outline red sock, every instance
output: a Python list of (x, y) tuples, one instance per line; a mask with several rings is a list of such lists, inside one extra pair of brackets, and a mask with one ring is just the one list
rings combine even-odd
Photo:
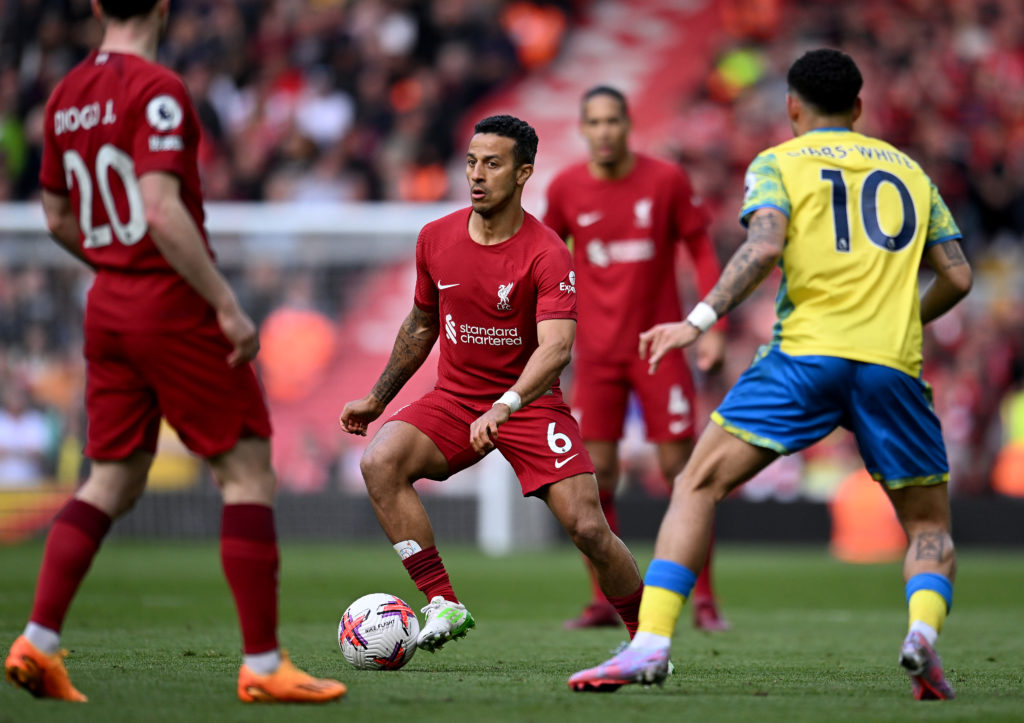
[(417, 588), (427, 596), (428, 603), (435, 596), (441, 596), (446, 600), (456, 603), (460, 602), (454, 592), (447, 572), (436, 547), (432, 546), (421, 551), (407, 558), (402, 561)]
[(621, 597), (609, 597), (608, 600), (616, 609), (626, 626), (630, 639), (632, 639), (636, 634), (639, 622), (638, 617), (644, 586), (642, 582), (635, 592), (629, 595)]
[(714, 600), (714, 595), (711, 574), (711, 564), (712, 552), (714, 544), (714, 534), (712, 529), (705, 560), (702, 568), (698, 576), (690, 597), (696, 600)]
[(278, 582), (279, 556), (272, 508), (259, 504), (236, 504), (223, 506), (221, 529), (221, 558), (223, 569), (234, 598), (241, 627), (244, 654), (256, 654), (271, 651), (278, 647), (276, 632), (278, 619)]
[(58, 513), (48, 534), (36, 589), (30, 621), (59, 632), (70, 604), (91, 563), (111, 525), (112, 518), (97, 507), (73, 497)]

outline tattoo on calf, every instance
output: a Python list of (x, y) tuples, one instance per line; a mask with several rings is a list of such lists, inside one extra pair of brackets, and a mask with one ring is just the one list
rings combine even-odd
[(916, 550), (916, 560), (929, 560), (940, 561), (942, 560), (946, 537), (945, 533), (937, 532), (927, 532), (917, 535)]

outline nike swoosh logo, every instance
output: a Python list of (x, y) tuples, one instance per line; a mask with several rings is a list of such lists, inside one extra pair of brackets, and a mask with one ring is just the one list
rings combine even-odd
[(578, 456), (578, 453), (563, 460), (555, 460), (555, 469), (559, 469), (577, 456)]
[(577, 218), (578, 225), (582, 227), (587, 227), (599, 221), (603, 216), (603, 212), (599, 211), (579, 214)]
[(449, 284), (443, 284), (439, 281), (438, 280), (437, 285), (438, 289), (441, 290), (453, 287), (460, 285), (459, 283)]

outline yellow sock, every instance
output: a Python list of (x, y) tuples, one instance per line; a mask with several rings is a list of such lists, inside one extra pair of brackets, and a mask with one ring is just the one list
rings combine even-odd
[[(942, 595), (932, 590), (922, 589), (913, 593), (909, 601), (909, 624), (912, 625), (916, 621), (921, 621), (931, 626), (936, 632), (940, 632), (947, 615), (947, 604)], [(641, 616), (643, 609), (643, 603), (641, 603)], [(646, 589), (644, 594), (646, 598)]]
[(681, 612), (686, 597), (680, 593), (656, 586), (647, 585), (644, 589), (639, 610), (639, 619), (638, 632), (645, 632), (672, 638), (676, 622)]

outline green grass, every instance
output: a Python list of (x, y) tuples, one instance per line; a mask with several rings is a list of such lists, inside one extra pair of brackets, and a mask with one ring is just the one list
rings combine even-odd
[[(395, 592), (418, 608), (423, 602), (388, 545), (292, 544), (283, 545), (281, 639), (297, 663), (314, 673), (342, 678), (351, 690), (342, 702), (321, 707), (244, 706), (234, 698), (239, 642), (233, 609), (213, 544), (141, 543), (114, 540), (104, 548), (73, 607), (64, 632), (72, 679), (92, 700), (85, 707), (34, 699), (10, 686), (0, 686), (0, 723), (19, 721), (304, 721), (589, 721), (913, 721), (1024, 721), (1024, 553), (969, 551), (961, 554), (955, 609), (939, 644), (958, 700), (948, 703), (920, 703), (910, 700), (908, 683), (894, 661), (906, 625), (899, 565), (851, 566), (836, 562), (818, 549), (720, 547), (716, 564), (717, 586), (734, 630), (713, 636), (691, 629), (688, 614), (676, 634), (673, 656), (678, 669), (663, 688), (629, 687), (611, 695), (573, 694), (565, 681), (574, 670), (600, 662), (625, 634), (614, 630), (562, 631), (561, 621), (577, 611), (586, 590), (579, 558), (568, 547), (494, 560), (466, 547), (441, 548), (457, 590), (479, 621), (476, 631), (434, 655), (420, 653), (399, 673), (353, 671), (342, 658), (335, 642), (335, 626), (345, 605), (365, 592)], [(0, 548), (0, 646), (19, 634), (29, 610), (41, 545)], [(635, 548), (642, 567), (650, 559), (650, 548)]]

